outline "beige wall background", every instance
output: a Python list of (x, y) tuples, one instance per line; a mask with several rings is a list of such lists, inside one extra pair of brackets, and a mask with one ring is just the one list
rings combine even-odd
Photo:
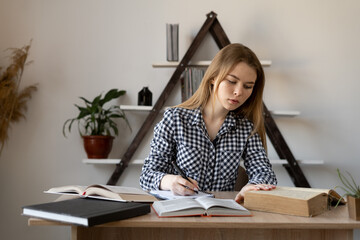
[[(8, 52), (2, 51), (10, 47), (22, 47), (33, 39), (29, 59), (35, 62), (26, 68), (22, 81), (22, 87), (38, 83), (38, 90), (28, 104), (27, 120), (12, 126), (9, 140), (1, 156), (0, 167), (1, 196), (0, 200), (1, 218), (0, 231), (3, 239), (69, 239), (69, 229), (64, 227), (27, 227), (27, 217), (21, 216), (21, 206), (53, 200), (55, 198), (42, 192), (50, 187), (71, 184), (106, 183), (115, 166), (87, 165), (81, 162), (85, 157), (80, 136), (75, 129), (66, 139), (62, 135), (62, 126), (65, 120), (78, 114), (73, 104), (81, 104), (80, 96), (91, 98), (114, 87), (127, 90), (127, 95), (121, 98), (119, 104), (137, 104), (137, 94), (143, 86), (149, 86), (155, 102), (175, 69), (153, 69), (152, 63), (166, 61), (165, 23), (180, 23), (180, 55), (182, 57), (210, 11), (217, 12), (219, 20), (231, 41), (243, 43), (255, 51), (260, 59), (272, 60), (272, 66), (265, 69), (267, 79), (265, 93), (265, 102), (271, 110), (297, 110), (302, 113), (296, 118), (275, 118), (296, 159), (307, 160), (323, 160), (324, 164), (319, 166), (305, 165), (301, 167), (312, 187), (323, 188), (332, 188), (340, 184), (336, 172), (336, 168), (349, 171), (360, 181), (359, 141), (360, 129), (358, 125), (360, 99), (359, 95), (360, 17), (360, 2), (355, 0), (307, 0), (301, 1), (269, 0), (197, 0), (151, 0), (104, 0), (0, 0), (0, 66), (6, 66)], [(130, 112), (126, 114), (132, 123), (133, 133), (120, 121), (121, 137), (117, 138), (110, 158), (118, 158), (123, 154), (147, 114)], [(142, 165), (130, 165), (117, 184), (137, 187)], [(214, 41), (208, 37), (194, 59), (210, 60), (217, 51)], [(274, 169), (278, 176), (280, 185), (294, 186), (283, 167), (276, 165)], [(133, 159), (144, 159), (149, 149), (149, 142), (152, 136), (151, 130)], [(176, 90), (171, 96), (168, 105), (179, 103), (180, 95), (178, 85)], [(269, 154), (270, 159), (279, 159), (270, 145)]]

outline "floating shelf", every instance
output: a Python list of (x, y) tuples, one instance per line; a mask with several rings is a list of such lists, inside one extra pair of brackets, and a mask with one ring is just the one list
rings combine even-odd
[(300, 111), (290, 110), (270, 110), (270, 112), (273, 116), (280, 117), (294, 117), (300, 115)]
[[(120, 109), (121, 109), (125, 111), (151, 111), (153, 107), (154, 106), (147, 106), (129, 105), (120, 105)], [(298, 111), (287, 111), (279, 110), (275, 110), (273, 111), (269, 111), (271, 112), (273, 116), (280, 117), (294, 117), (300, 115), (300, 112)], [(166, 109), (167, 107), (163, 108)]]
[[(83, 159), (82, 162), (86, 164), (119, 164), (121, 161), (121, 159)], [(144, 162), (144, 160), (140, 159), (136, 160), (134, 160), (129, 163), (132, 165), (142, 165)]]
[(120, 105), (120, 109), (126, 111), (151, 111), (153, 108), (153, 106), (146, 106), (130, 105)]
[[(83, 159), (82, 162), (86, 164), (119, 164), (121, 161), (121, 159)], [(321, 160), (297, 160), (297, 162), (301, 165), (323, 165), (325, 161)], [(270, 160), (270, 163), (274, 165), (287, 164), (288, 164), (287, 160), (283, 159), (285, 160), (278, 159), (280, 160)], [(140, 165), (144, 164), (144, 160), (142, 159), (136, 159), (132, 161), (129, 163), (132, 165)]]
[[(179, 64), (179, 62), (161, 62), (159, 63), (155, 63), (151, 65), (155, 68), (166, 68), (177, 67)], [(191, 62), (187, 65), (189, 66), (200, 67), (206, 67), (210, 65), (211, 61), (197, 61), (193, 62)], [(271, 60), (260, 60), (260, 64), (261, 63), (263, 67), (267, 67), (271, 66), (272, 62)]]
[[(323, 165), (324, 163), (324, 161), (322, 160), (297, 160), (297, 162), (301, 165)], [(284, 164), (288, 164), (288, 161), (284, 159), (281, 159), (277, 160), (270, 160), (271, 164), (275, 165)]]

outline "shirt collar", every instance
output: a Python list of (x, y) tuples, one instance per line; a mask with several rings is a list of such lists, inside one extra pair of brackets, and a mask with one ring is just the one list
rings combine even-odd
[[(223, 124), (222, 129), (229, 129), (229, 130), (236, 127), (236, 124), (238, 116), (233, 112), (229, 112)], [(193, 112), (191, 121), (189, 122), (193, 125), (202, 125), (203, 119), (203, 117), (200, 108), (196, 108)]]
[(203, 120), (202, 114), (200, 110), (200, 108), (197, 108), (193, 110), (192, 118), (189, 122), (193, 125), (201, 125)]

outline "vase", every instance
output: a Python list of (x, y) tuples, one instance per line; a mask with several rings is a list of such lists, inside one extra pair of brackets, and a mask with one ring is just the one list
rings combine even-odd
[(152, 106), (152, 93), (149, 89), (148, 87), (143, 87), (143, 88), (138, 94), (138, 105), (141, 106)]
[(348, 207), (349, 217), (357, 221), (359, 221), (360, 219), (360, 198), (355, 198), (351, 196), (347, 196), (347, 203)]
[(114, 137), (112, 136), (103, 136), (92, 135), (88, 136), (83, 136), (84, 146), (86, 154), (89, 159), (106, 159), (111, 151)]

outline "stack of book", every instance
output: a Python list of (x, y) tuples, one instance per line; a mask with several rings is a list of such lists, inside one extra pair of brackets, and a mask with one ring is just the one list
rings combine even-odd
[(23, 207), (23, 215), (39, 218), (67, 223), (89, 227), (100, 224), (134, 217), (144, 215), (150, 212), (150, 204), (131, 202), (123, 202), (103, 200), (88, 198), (78, 198), (74, 199), (71, 199), (40, 204), (36, 204)]
[(196, 91), (200, 85), (201, 82), (203, 78), (206, 68), (202, 67), (203, 68), (195, 67), (188, 67), (190, 68), (186, 68), (183, 74), (183, 78), (181, 79), (182, 95), (182, 102), (186, 100), (192, 96)]
[(147, 214), (151, 211), (150, 204), (157, 200), (155, 197), (140, 189), (128, 187), (118, 186), (99, 185), (81, 186), (73, 185), (71, 186), (64, 186), (52, 188), (44, 192), (58, 194), (62, 195), (58, 201), (24, 206), (22, 214), (27, 216), (62, 222), (90, 227), (95, 225), (134, 217)]

